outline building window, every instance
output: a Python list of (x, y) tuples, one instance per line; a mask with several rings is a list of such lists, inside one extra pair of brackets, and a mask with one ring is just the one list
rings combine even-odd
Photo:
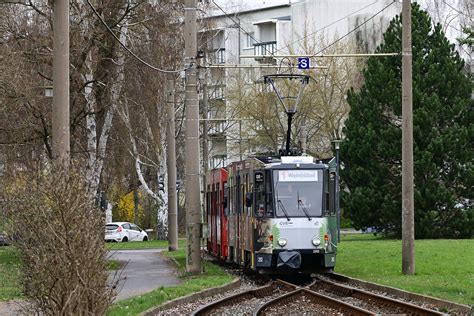
[(217, 64), (221, 64), (225, 63), (225, 49), (223, 48), (219, 49), (215, 52), (215, 61)]
[(251, 33), (247, 33), (246, 40), (246, 47), (249, 48), (253, 47), (253, 45), (256, 41), (255, 42), (255, 37), (254, 32), (249, 32)]
[(223, 85), (216, 85), (218, 86), (211, 87), (210, 99), (224, 99), (224, 94), (225, 86)]

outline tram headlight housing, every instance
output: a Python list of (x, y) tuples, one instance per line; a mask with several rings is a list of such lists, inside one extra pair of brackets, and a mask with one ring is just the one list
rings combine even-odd
[(321, 242), (319, 238), (316, 237), (312, 239), (312, 244), (317, 247), (318, 246), (322, 243)]
[(286, 246), (287, 242), (287, 240), (282, 238), (281, 238), (279, 239), (278, 240), (278, 244), (281, 248), (282, 247)]

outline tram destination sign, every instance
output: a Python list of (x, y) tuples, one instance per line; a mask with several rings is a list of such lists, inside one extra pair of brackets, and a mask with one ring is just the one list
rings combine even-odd
[(279, 182), (317, 182), (318, 180), (318, 170), (280, 170), (278, 176)]

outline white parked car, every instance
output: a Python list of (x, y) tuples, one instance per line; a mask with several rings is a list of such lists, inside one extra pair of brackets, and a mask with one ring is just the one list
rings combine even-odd
[(107, 223), (105, 227), (105, 241), (121, 242), (136, 241), (148, 241), (148, 236), (147, 232), (136, 225), (132, 223), (126, 222), (114, 222), (110, 223)]

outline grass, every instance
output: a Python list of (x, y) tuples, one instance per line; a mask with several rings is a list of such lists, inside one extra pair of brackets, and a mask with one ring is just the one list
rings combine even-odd
[(474, 240), (415, 240), (415, 276), (406, 276), (402, 274), (401, 267), (402, 260), (401, 255), (402, 245), (400, 240), (388, 240), (368, 234), (355, 234), (351, 235), (341, 236), (341, 241), (339, 245), (337, 262), (335, 272), (361, 279), (447, 300), (464, 304), (474, 304)]
[(21, 297), (21, 291), (19, 285), (19, 273), (20, 259), (18, 254), (13, 247), (9, 246), (2, 246), (0, 249), (0, 301), (4, 301)]
[[(142, 242), (142, 241), (138, 242), (112, 243), (107, 243), (106, 246), (109, 250), (123, 250), (146, 249), (168, 249), (168, 241), (160, 240), (149, 240), (151, 241)], [(178, 248), (185, 248), (185, 239), (181, 237), (178, 241)]]
[(182, 247), (180, 251), (164, 253), (178, 263), (182, 282), (181, 284), (173, 287), (161, 287), (149, 293), (139, 296), (120, 301), (111, 306), (107, 315), (119, 316), (132, 315), (136, 315), (150, 308), (161, 304), (167, 301), (190, 294), (206, 289), (223, 285), (232, 281), (233, 277), (225, 273), (223, 269), (209, 262), (204, 262), (204, 267), (205, 273), (197, 276), (184, 274), (185, 264), (185, 251)]
[(118, 270), (122, 267), (122, 263), (120, 261), (116, 260), (109, 259), (108, 261), (107, 259), (107, 269), (110, 270), (115, 271), (113, 270)]

